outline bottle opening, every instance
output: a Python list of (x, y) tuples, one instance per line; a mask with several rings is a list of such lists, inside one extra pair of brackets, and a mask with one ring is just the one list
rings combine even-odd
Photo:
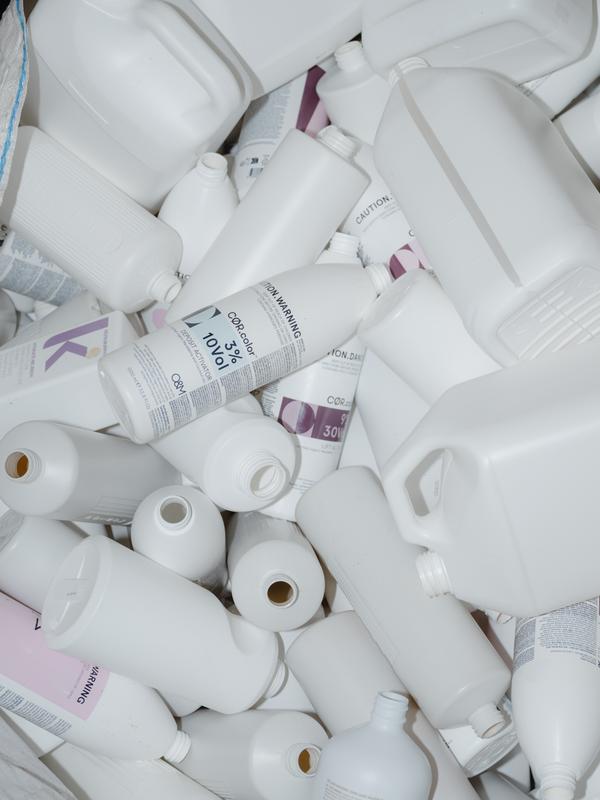
[(317, 747), (311, 746), (307, 746), (300, 751), (297, 758), (298, 769), (305, 775), (310, 776), (316, 773), (321, 751)]
[(39, 468), (39, 459), (36, 454), (28, 451), (14, 451), (8, 455), (5, 461), (5, 472), (12, 480), (24, 480), (34, 478)]
[(175, 497), (169, 497), (160, 505), (159, 514), (162, 520), (169, 525), (177, 525), (182, 523), (188, 519), (190, 514), (190, 508), (188, 503), (183, 498)]
[(297, 596), (297, 590), (295, 586), (292, 582), (282, 579), (278, 579), (270, 584), (267, 589), (267, 598), (272, 605), (279, 607), (287, 607), (293, 604)]
[(283, 468), (279, 463), (260, 466), (252, 476), (250, 482), (250, 489), (253, 495), (260, 498), (270, 498), (280, 491), (282, 485), (288, 477), (286, 475), (282, 481), (282, 474)]

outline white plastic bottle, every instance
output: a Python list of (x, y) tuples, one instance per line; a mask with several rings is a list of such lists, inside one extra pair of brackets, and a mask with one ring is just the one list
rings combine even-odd
[(293, 522), (270, 518), (258, 512), (234, 515), (228, 527), (228, 552), (227, 561), (232, 597), (237, 608), (242, 616), (260, 627), (275, 631), (292, 630), (302, 626), (315, 615), (322, 603), (325, 584), (322, 568), (311, 546)]
[[(352, 410), (364, 354), (364, 348), (356, 336), (332, 350), (322, 359), (262, 388), (259, 397), (264, 413), (280, 422), (292, 437), (296, 448), (297, 464), (284, 493), (276, 502), (262, 509), (263, 513), (294, 521), (297, 502), (307, 488), (338, 467), (348, 420)], [(339, 263), (362, 264), (357, 254), (358, 238), (337, 232), (316, 263)]]
[[(250, 80), (234, 50), (192, 2), (182, 2), (180, 12), (171, 3), (103, 0), (40, 0), (29, 19), (32, 64), (25, 113), (27, 121), (39, 127), (141, 204), (155, 211), (166, 194), (203, 153), (219, 146), (243, 113), (250, 99)], [(59, 23), (63, 18), (72, 21), (68, 28)]]
[(324, 70), (319, 66), (315, 65), (305, 73), (282, 85), (251, 103), (244, 117), (238, 141), (234, 149), (232, 179), (241, 200), (248, 192), (289, 130), (295, 128), (313, 137), (329, 123), (328, 117), (316, 91), (317, 82), (324, 74)]
[(575, 795), (577, 781), (591, 764), (600, 749), (600, 720), (593, 711), (600, 703), (600, 674), (598, 667), (600, 654), (599, 601), (595, 598), (541, 616), (521, 619), (517, 626), (512, 686), (514, 720), (521, 746), (531, 765), (536, 781), (541, 786), (541, 800), (571, 800)]
[(237, 399), (150, 443), (152, 447), (219, 506), (232, 511), (247, 511), (259, 509), (273, 501), (283, 492), (296, 468), (296, 449), (290, 434), (277, 422), (263, 415), (259, 402), (250, 394)]
[(76, 295), (83, 291), (81, 286), (58, 266), (45, 257), (39, 250), (14, 231), (8, 231), (7, 235), (0, 243), (0, 287), (17, 292), (33, 299), (47, 302), (59, 306)]
[(191, 486), (176, 485), (161, 487), (144, 498), (134, 513), (131, 528), (131, 542), (134, 550), (173, 571), (210, 589), (216, 588), (224, 583), (225, 571), (225, 527), (219, 510), (202, 492)]
[[(532, 616), (583, 600), (600, 590), (600, 578), (594, 564), (598, 553), (595, 532), (600, 520), (593, 498), (598, 460), (598, 422), (595, 411), (600, 393), (595, 368), (600, 350), (600, 342), (595, 341), (504, 369), (450, 388), (436, 403), (382, 470), (384, 488), (404, 540), (427, 547), (429, 552), (419, 555), (417, 566), (423, 587), (431, 597), (449, 591), (477, 608), (490, 609), (517, 616)], [(436, 507), (424, 513), (414, 482), (430, 463), (442, 459), (443, 465)]]
[(227, 173), (227, 160), (217, 153), (206, 153), (200, 157), (194, 168), (178, 181), (168, 194), (161, 206), (158, 218), (177, 231), (182, 241), (183, 249), (178, 271), (180, 278), (187, 279), (198, 265), (233, 213), (238, 204), (237, 193)]
[[(174, 274), (181, 259), (182, 243), (176, 232), (152, 215), (44, 132), (34, 127), (20, 127), (9, 180), (0, 209), (0, 220), (29, 241), (89, 291), (112, 308), (128, 312), (138, 311), (153, 300), (171, 302), (179, 290), (181, 284)], [(47, 188), (40, 193), (41, 184)]]
[[(39, 418), (41, 414), (48, 419), (95, 430), (115, 424), (118, 417), (105, 397), (100, 384), (97, 361), (102, 356), (137, 339), (138, 334), (124, 314), (118, 311), (98, 316), (94, 310), (86, 322), (79, 322), (73, 326), (68, 322), (57, 331), (43, 320), (40, 338), (27, 339), (27, 327), (24, 332), (26, 340), (0, 350), (0, 436), (18, 424)], [(46, 335), (46, 327), (52, 330)]]
[(349, 41), (334, 51), (336, 66), (326, 72), (317, 85), (317, 92), (324, 104), (329, 120), (343, 130), (365, 143), (373, 144), (378, 126), (390, 93), (390, 85), (387, 80), (375, 72), (369, 64), (359, 41)]
[(164, 703), (153, 690), (97, 666), (49, 650), (45, 642), (38, 613), (0, 593), (0, 618), (2, 623), (3, 643), (0, 653), (0, 706), (10, 710), (68, 741), (104, 755), (129, 759), (151, 759), (163, 757), (175, 763), (183, 758), (189, 749), (189, 736), (178, 731), (174, 720)]
[(290, 130), (255, 183), (252, 192), (245, 197), (167, 313), (167, 322), (178, 320), (194, 311), (279, 273), (314, 262), (352, 206), (368, 185), (368, 177), (357, 167), (352, 158), (357, 148), (354, 142), (333, 126), (327, 126), (314, 138), (296, 129)]
[(382, 800), (427, 800), (432, 782), (431, 768), (425, 755), (404, 730), (409, 699), (396, 692), (386, 691), (378, 694), (375, 699), (371, 720), (365, 725), (336, 734), (324, 748), (320, 760), (312, 797), (316, 800), (327, 800), (332, 797), (350, 798), (354, 796), (376, 797)]
[[(465, 608), (459, 602), (431, 603), (423, 591), (414, 568), (414, 559), (418, 551), (401, 539), (377, 478), (367, 468), (353, 467), (337, 471), (307, 491), (299, 503), (297, 517), (301, 528), (329, 569), (361, 619), (431, 723), (440, 729), (469, 722), (481, 738), (489, 737), (504, 727), (506, 721), (496, 705), (508, 687), (509, 671)], [(439, 669), (438, 654), (444, 652), (444, 670)]]
[[(596, 295), (600, 290), (600, 196), (556, 129), (541, 108), (506, 80), (483, 70), (429, 68), (413, 61), (407, 64), (391, 94), (375, 143), (375, 162), (399, 202), (442, 285), (459, 312), (469, 333), (495, 359), (505, 365), (592, 338), (597, 330)], [(468, 123), (476, 109), (478, 126)]]
[(364, 6), (362, 38), (368, 60), (375, 69), (384, 74), (397, 62), (411, 56), (422, 56), (435, 66), (446, 67), (468, 66), (499, 73), (518, 83), (549, 73), (577, 60), (588, 47), (594, 26), (594, 0), (561, 0), (557, 3), (536, 4), (525, 0), (476, 0), (460, 0), (452, 5), (440, 0), (372, 0)]
[(480, 775), (473, 781), (475, 787), (481, 800), (526, 800), (529, 795), (522, 791), (509, 780), (495, 771), (491, 770)]
[(56, 520), (45, 520), (35, 517), (23, 516), (11, 510), (0, 516), (0, 591), (32, 609), (40, 612), (50, 584), (63, 560), (82, 540), (85, 535)]
[(371, 469), (378, 475), (378, 468), (373, 449), (367, 435), (364, 424), (356, 405), (350, 418), (347, 432), (344, 441), (339, 465), (340, 467), (361, 465)]
[(178, 769), (212, 791), (231, 800), (307, 800), (312, 798), (314, 778), (321, 749), (327, 741), (327, 735), (319, 723), (308, 715), (294, 711), (270, 711), (252, 710), (234, 715), (221, 715), (202, 709), (182, 720), (182, 729), (190, 736), (192, 743), (188, 756), (178, 765)]
[(71, 552), (60, 568), (49, 590), (42, 613), (42, 623), (49, 646), (54, 649), (101, 662), (120, 674), (128, 675), (144, 684), (197, 702), (223, 713), (234, 713), (250, 707), (266, 693), (280, 688), (285, 676), (284, 666), (278, 663), (278, 647), (275, 635), (229, 613), (211, 592), (117, 543), (102, 537), (89, 537)]
[(0, 440), (0, 495), (9, 506), (20, 513), (65, 520), (129, 524), (139, 503), (151, 492), (160, 487), (177, 482), (181, 478), (176, 470), (150, 448), (136, 445), (126, 439), (51, 422), (31, 421), (15, 427)]
[(118, 414), (120, 422), (133, 440), (144, 443), (160, 437), (223, 405), (317, 360), (352, 335), (369, 305), (389, 283), (389, 275), (383, 265), (371, 265), (366, 268), (351, 264), (318, 264), (283, 273), (199, 310), (140, 340), (139, 346), (121, 348), (118, 354), (103, 359), (99, 369), (104, 391)]
[(597, 184), (600, 180), (600, 160), (597, 155), (595, 145), (598, 138), (600, 99), (600, 95), (596, 90), (592, 90), (589, 94), (585, 95), (554, 121), (570, 148), (593, 181)]
[(9, 294), (5, 291), (0, 290), (0, 348), (9, 342), (13, 339), (19, 325), (19, 315), (12, 299)]

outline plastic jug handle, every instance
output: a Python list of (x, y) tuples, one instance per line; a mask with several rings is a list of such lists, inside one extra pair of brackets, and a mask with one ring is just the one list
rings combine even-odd
[(185, 21), (178, 11), (162, 0), (147, 0), (138, 9), (139, 18), (142, 23), (204, 88), (208, 93), (211, 103), (218, 114), (227, 115), (231, 110), (231, 97), (238, 95), (242, 101), (244, 92), (241, 84), (233, 70), (222, 60), (202, 34)]

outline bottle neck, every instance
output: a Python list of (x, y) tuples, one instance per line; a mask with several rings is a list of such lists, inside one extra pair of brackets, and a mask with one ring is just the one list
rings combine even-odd
[(371, 717), (371, 725), (381, 730), (392, 732), (397, 732), (403, 729), (406, 718), (408, 706), (408, 701), (405, 696), (397, 692), (389, 691), (391, 692), (381, 692), (377, 695)]

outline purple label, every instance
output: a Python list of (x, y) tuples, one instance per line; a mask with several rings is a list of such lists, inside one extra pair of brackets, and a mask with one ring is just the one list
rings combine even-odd
[(45, 361), (45, 372), (49, 369), (66, 353), (70, 353), (85, 358), (89, 355), (89, 347), (73, 340), (87, 335), (93, 332), (107, 328), (109, 323), (109, 317), (103, 317), (54, 335), (44, 342), (43, 350), (56, 345), (62, 345)]
[(320, 130), (328, 125), (329, 121), (323, 105), (316, 91), (316, 86), (321, 77), (325, 74), (324, 70), (318, 66), (313, 66), (307, 73), (303, 94), (301, 101), (296, 124), (296, 128), (314, 137)]
[(394, 253), (389, 262), (389, 269), (394, 279), (399, 278), (407, 272), (416, 269), (427, 269), (427, 262), (424, 253), (416, 240), (414, 240), (409, 244), (407, 243)]
[(284, 397), (281, 403), (278, 420), (290, 433), (331, 442), (341, 442), (343, 439), (349, 411), (342, 409), (334, 409)]

